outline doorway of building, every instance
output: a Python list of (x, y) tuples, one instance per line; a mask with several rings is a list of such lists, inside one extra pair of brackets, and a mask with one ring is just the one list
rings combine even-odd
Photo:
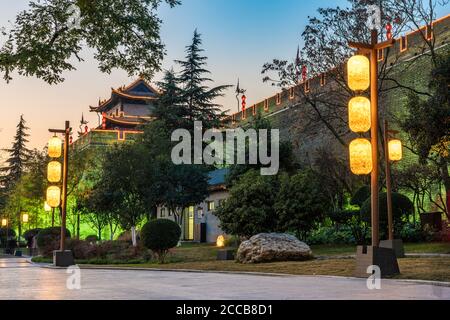
[(190, 206), (190, 207), (185, 209), (183, 221), (184, 221), (184, 240), (187, 241), (194, 241), (194, 206)]

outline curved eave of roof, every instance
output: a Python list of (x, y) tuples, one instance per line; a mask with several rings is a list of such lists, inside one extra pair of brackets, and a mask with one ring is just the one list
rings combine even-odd
[(127, 94), (127, 93), (120, 90), (114, 89), (112, 89), (112, 94), (115, 94), (121, 97), (128, 98), (126, 99), (138, 100), (151, 101), (158, 100), (158, 97), (143, 96)]
[(109, 116), (105, 115), (106, 120), (111, 122), (114, 123), (128, 125), (136, 125), (145, 123), (150, 121), (142, 118), (136, 118), (136, 121), (134, 121), (124, 120)]

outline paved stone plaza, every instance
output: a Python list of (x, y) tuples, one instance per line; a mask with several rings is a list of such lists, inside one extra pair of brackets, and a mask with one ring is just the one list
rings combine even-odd
[(401, 281), (387, 280), (382, 281), (382, 290), (367, 290), (365, 279), (352, 279), (329, 277), (295, 276), (269, 276), (234, 274), (179, 272), (81, 269), (81, 290), (67, 290), (66, 283), (69, 276), (65, 270), (44, 268), (29, 263), (23, 258), (0, 258), (0, 299), (88, 299), (153, 299), (170, 300), (174, 299), (189, 300), (202, 299), (221, 300), (232, 299), (243, 300), (247, 299), (254, 300), (340, 299), (450, 299), (450, 287), (436, 286)]

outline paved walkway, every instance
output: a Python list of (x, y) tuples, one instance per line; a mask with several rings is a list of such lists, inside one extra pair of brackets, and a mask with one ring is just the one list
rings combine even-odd
[(40, 267), (30, 264), (23, 258), (0, 258), (0, 299), (107, 299), (161, 299), (170, 300), (177, 299), (186, 300), (205, 299), (218, 300), (235, 299), (240, 300), (249, 299), (254, 300), (341, 299), (450, 299), (450, 287), (446, 287), (391, 280), (383, 280), (381, 290), (367, 290), (365, 279), (351, 279), (331, 277), (293, 276), (274, 276), (231, 274), (179, 272), (114, 270), (101, 270), (81, 269), (81, 290), (68, 290), (66, 286), (67, 279), (70, 275), (63, 269), (53, 269)]

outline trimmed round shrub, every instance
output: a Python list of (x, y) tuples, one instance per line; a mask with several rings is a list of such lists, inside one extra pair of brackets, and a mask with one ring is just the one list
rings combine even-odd
[(362, 207), (366, 200), (370, 198), (371, 194), (371, 190), (370, 186), (363, 186), (355, 192), (351, 199), (351, 205)]
[(90, 243), (96, 243), (98, 240), (98, 236), (96, 235), (90, 235), (86, 237), (85, 240), (86, 241)]
[(158, 257), (160, 263), (165, 263), (165, 258), (169, 250), (170, 249), (176, 247), (180, 239), (181, 235), (181, 230), (179, 225), (175, 222), (170, 220), (165, 219), (153, 220), (144, 225), (141, 231), (141, 236), (144, 246), (153, 251)]
[(42, 229), (41, 228), (37, 228), (35, 229), (31, 229), (25, 232), (23, 236), (24, 239), (26, 240), (27, 244), (28, 247), (31, 248), (33, 244), (33, 240), (38, 234)]
[[(401, 232), (405, 223), (405, 219), (402, 218), (409, 215), (414, 214), (414, 206), (410, 199), (402, 194), (396, 193), (392, 193), (392, 203), (393, 219), (395, 236), (399, 237), (401, 236)], [(388, 226), (387, 207), (387, 194), (382, 192), (379, 196), (379, 209), (380, 231), (381, 235), (384, 235), (387, 231)], [(364, 203), (361, 208), (361, 214), (363, 220), (369, 223), (371, 222), (371, 200), (369, 197)]]
[[(37, 236), (37, 244), (39, 248), (40, 252), (43, 256), (48, 257), (52, 256), (52, 252), (59, 249), (60, 245), (60, 239), (61, 227), (50, 227), (52, 228), (41, 229)], [(69, 230), (66, 229), (66, 238), (69, 239), (71, 235)]]

